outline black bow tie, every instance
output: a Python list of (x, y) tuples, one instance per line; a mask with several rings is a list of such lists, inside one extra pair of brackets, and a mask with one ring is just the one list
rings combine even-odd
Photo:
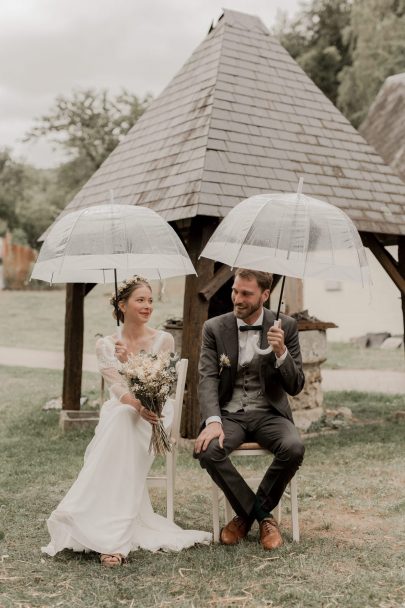
[(256, 331), (264, 329), (262, 325), (248, 325), (246, 324), (244, 325), (239, 326), (239, 330), (242, 332), (249, 331)]

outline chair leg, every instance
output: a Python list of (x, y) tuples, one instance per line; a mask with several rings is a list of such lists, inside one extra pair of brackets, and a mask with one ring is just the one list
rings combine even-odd
[(219, 542), (220, 529), (219, 512), (219, 490), (216, 484), (211, 480), (212, 501), (213, 515), (213, 538), (214, 542)]
[(298, 543), (300, 539), (299, 523), (298, 512), (298, 499), (297, 484), (297, 480), (296, 476), (290, 482), (291, 513), (292, 529), (293, 541)]
[(167, 503), (167, 520), (174, 522), (174, 499), (175, 477), (175, 452), (171, 452), (166, 455), (166, 473), (167, 479), (166, 478)]

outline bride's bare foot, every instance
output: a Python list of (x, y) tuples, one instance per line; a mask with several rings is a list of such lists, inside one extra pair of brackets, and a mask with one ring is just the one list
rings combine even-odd
[(124, 556), (120, 554), (116, 553), (117, 554), (100, 554), (100, 561), (103, 566), (109, 567), (113, 567), (121, 565), (125, 560)]

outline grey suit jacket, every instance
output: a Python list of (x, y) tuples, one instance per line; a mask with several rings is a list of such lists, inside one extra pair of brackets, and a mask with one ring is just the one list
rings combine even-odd
[[(203, 422), (210, 416), (216, 415), (221, 417), (221, 410), (231, 398), (237, 374), (239, 349), (238, 342), (238, 330), (235, 314), (232, 312), (207, 320), (203, 327), (202, 344), (199, 365), (199, 373), (200, 377), (198, 393), (201, 417)], [(280, 315), (283, 329), (285, 333), (285, 341), (288, 351), (287, 357), (279, 368), (275, 367), (276, 358), (273, 352), (268, 355), (261, 356), (260, 379), (263, 394), (267, 397), (269, 405), (274, 407), (284, 416), (292, 420), (291, 409), (288, 402), (287, 395), (296, 395), (303, 389), (305, 379), (302, 368), (302, 361), (298, 337), (297, 325), (295, 320), (285, 315)], [(267, 348), (267, 331), (273, 325), (276, 315), (272, 310), (264, 309), (263, 327), (261, 344), (261, 348)], [(219, 361), (222, 354), (227, 355), (231, 363), (230, 367), (225, 367), (221, 370)]]

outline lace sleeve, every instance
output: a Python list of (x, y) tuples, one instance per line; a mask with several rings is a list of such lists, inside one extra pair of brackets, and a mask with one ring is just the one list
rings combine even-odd
[(157, 348), (158, 351), (170, 352), (174, 352), (175, 348), (175, 345), (173, 335), (168, 332), (162, 331), (162, 333), (158, 341)]
[(120, 400), (124, 394), (130, 393), (123, 377), (119, 374), (120, 363), (114, 354), (114, 344), (111, 338), (100, 338), (96, 344), (96, 353), (99, 370), (113, 396)]

